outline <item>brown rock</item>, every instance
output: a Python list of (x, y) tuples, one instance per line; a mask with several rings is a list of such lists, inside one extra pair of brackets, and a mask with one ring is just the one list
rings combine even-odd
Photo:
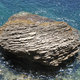
[(0, 29), (0, 46), (5, 50), (12, 53), (13, 54), (18, 57), (25, 58), (29, 59), (30, 61), (39, 62), (41, 64), (51, 66), (57, 66), (64, 61), (73, 56), (78, 52), (78, 47), (80, 44), (78, 37), (77, 30), (74, 29), (67, 24), (68, 23), (63, 22), (59, 22), (43, 17), (36, 15), (35, 15), (28, 13), (24, 12), (22, 13), (16, 14), (9, 18), (8, 22), (5, 23)]

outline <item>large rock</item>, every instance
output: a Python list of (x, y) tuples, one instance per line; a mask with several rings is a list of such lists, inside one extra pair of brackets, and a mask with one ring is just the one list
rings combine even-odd
[(80, 44), (78, 37), (77, 30), (74, 29), (67, 24), (68, 23), (62, 22), (58, 22), (51, 19), (50, 19), (36, 15), (30, 14), (31, 13), (21, 12), (23, 13), (16, 14), (9, 18), (8, 22), (5, 23), (0, 29), (0, 46), (5, 50), (14, 55), (20, 58), (26, 58), (31, 61), (40, 63), (41, 64), (51, 66), (57, 66), (64, 61), (75, 55), (78, 51), (78, 47)]

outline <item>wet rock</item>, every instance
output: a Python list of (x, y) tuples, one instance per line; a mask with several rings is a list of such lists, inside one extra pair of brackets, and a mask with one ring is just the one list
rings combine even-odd
[[(78, 51), (79, 50), (78, 47), (80, 44), (79, 40), (77, 39), (79, 38), (77, 32), (78, 31), (67, 24), (68, 23), (55, 21), (54, 20), (43, 17), (36, 15), (24, 12), (23, 12), (21, 13), (16, 14), (9, 18), (8, 22), (5, 23), (0, 29), (0, 44), (1, 48), (2, 48), (10, 53), (9, 55), (12, 54), (16, 56), (14, 57), (22, 58), (26, 58), (30, 61), (39, 63), (44, 65), (51, 66), (57, 66), (64, 61), (75, 55)], [(7, 52), (6, 54), (8, 54)]]

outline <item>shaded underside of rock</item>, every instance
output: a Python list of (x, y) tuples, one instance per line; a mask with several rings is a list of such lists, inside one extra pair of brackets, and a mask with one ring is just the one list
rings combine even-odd
[(73, 56), (78, 52), (78, 47), (80, 44), (78, 37), (77, 30), (74, 29), (67, 24), (68, 23), (62, 22), (58, 22), (51, 19), (46, 18), (41, 16), (28, 13), (24, 12), (16, 14), (9, 18), (8, 22), (5, 23), (0, 29), (0, 45), (3, 49), (8, 51), (9, 52), (10, 52), (16, 56), (20, 58), (26, 58), (30, 60), (30, 61), (37, 62), (44, 65), (53, 66), (57, 66), (64, 61)]

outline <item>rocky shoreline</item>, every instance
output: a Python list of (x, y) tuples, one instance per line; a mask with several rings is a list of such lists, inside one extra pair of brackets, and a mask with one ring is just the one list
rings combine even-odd
[(75, 55), (79, 51), (78, 47), (80, 46), (79, 36), (78, 35), (77, 30), (68, 25), (67, 23), (63, 22), (54, 21), (54, 20), (43, 17), (38, 15), (32, 14), (26, 12), (22, 12), (14, 15), (10, 17), (8, 21), (0, 28), (0, 47), (5, 51), (7, 51), (6, 55), (12, 56), (13, 55), (18, 58), (24, 58), (30, 60), (28, 61), (39, 63), (43, 65), (50, 66), (57, 66), (66, 60), (67, 60), (71, 57)]

